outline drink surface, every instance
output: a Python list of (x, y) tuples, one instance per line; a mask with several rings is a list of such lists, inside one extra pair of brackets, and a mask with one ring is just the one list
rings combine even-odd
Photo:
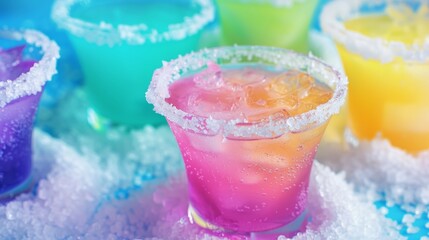
[[(222, 134), (206, 135), (190, 132), (170, 121), (170, 126), (179, 144), (184, 160), (189, 184), (190, 202), (192, 207), (203, 220), (218, 227), (238, 232), (248, 232), (263, 231), (280, 227), (293, 221), (302, 214), (306, 207), (308, 181), (315, 152), (322, 136), (326, 123), (306, 131), (295, 133), (288, 133), (276, 138), (243, 139), (225, 138)], [(220, 67), (212, 63), (207, 70), (192, 76), (186, 77), (173, 83), (169, 88), (170, 96), (167, 101), (183, 111), (197, 115), (219, 119), (230, 119), (243, 118), (250, 122), (257, 122), (269, 116), (289, 117), (309, 110), (329, 100), (333, 91), (305, 73), (292, 70), (283, 72), (265, 68), (259, 65)]]
[(239, 0), (217, 0), (221, 23), (223, 38), (223, 43), (229, 45), (237, 44), (242, 45), (261, 45), (282, 47), (302, 52), (308, 52), (308, 35), (309, 27), (313, 13), (317, 4), (317, 0), (308, 0), (301, 2), (293, 3), (292, 6), (276, 6), (271, 3), (243, 2)]
[(152, 1), (134, 2), (126, 1), (122, 2), (118, 1), (117, 2), (107, 3), (96, 3), (90, 8), (82, 9), (78, 9), (74, 12), (71, 12), (72, 16), (76, 17), (83, 20), (97, 24), (104, 21), (114, 26), (125, 25), (136, 25), (143, 24), (151, 29), (155, 29), (160, 32), (168, 30), (168, 26), (175, 23), (179, 23), (183, 22), (185, 16), (190, 16), (198, 11), (198, 7), (192, 8), (187, 4), (172, 4), (166, 1)]
[(208, 63), (209, 67), (204, 71), (196, 75), (177, 81), (170, 86), (170, 97), (167, 101), (186, 112), (200, 116), (224, 119), (244, 118), (249, 122), (257, 121), (279, 113), (282, 117), (294, 116), (315, 108), (319, 105), (328, 101), (332, 96), (332, 89), (316, 80), (316, 79), (305, 73), (296, 70), (280, 71), (272, 69), (268, 69), (261, 65), (236, 66), (232, 65), (222, 69), (214, 63)]
[[(352, 53), (339, 44), (339, 50), (345, 69), (350, 80), (350, 84), (348, 100), (349, 112), (349, 124), (355, 135), (362, 139), (372, 139), (378, 134), (390, 140), (393, 145), (404, 149), (412, 153), (418, 152), (429, 148), (429, 96), (429, 60), (421, 62), (412, 62), (397, 58), (390, 62), (386, 63), (370, 59), (366, 59), (358, 54)], [(378, 15), (362, 16), (345, 22), (345, 26), (349, 30), (361, 33), (369, 37), (382, 39), (390, 41), (398, 41), (408, 45), (412, 44), (419, 46), (429, 35), (429, 18), (427, 14), (429, 11), (427, 5), (423, 5), (415, 12), (406, 7), (396, 8), (388, 8), (385, 13)]]
[(377, 14), (359, 17), (357, 18), (351, 19), (345, 22), (345, 27), (349, 30), (357, 32), (373, 38), (381, 38), (390, 41), (398, 41), (407, 44), (423, 44), (429, 34), (429, 17), (427, 16), (429, 13), (429, 5), (422, 5), (416, 12), (404, 5), (387, 7), (384, 14)]
[[(90, 42), (83, 38), (70, 35), (72, 41), (83, 69), (85, 80), (85, 87), (91, 106), (97, 114), (116, 123), (139, 127), (145, 124), (159, 124), (165, 121), (162, 117), (153, 112), (153, 107), (146, 103), (144, 92), (148, 87), (154, 70), (162, 65), (162, 61), (166, 61), (197, 49), (199, 46), (200, 32), (180, 40), (151, 42), (149, 39), (143, 44), (134, 45), (123, 42), (111, 46), (107, 45), (100, 45)], [(85, 21), (96, 22), (104, 21), (114, 25), (125, 24), (146, 24), (150, 29), (154, 29), (160, 32), (166, 31), (169, 24), (179, 23), (191, 13), (195, 14), (196, 9), (190, 9), (188, 5), (168, 4), (162, 1), (149, 1), (137, 4), (119, 3), (96, 6), (92, 6), (81, 12), (72, 12), (73, 16)]]
[(28, 72), (35, 62), (31, 60), (22, 60), (22, 53), (26, 45), (23, 45), (12, 48), (4, 50), (0, 49), (0, 82), (10, 80), (14, 80), (18, 77), (23, 73)]

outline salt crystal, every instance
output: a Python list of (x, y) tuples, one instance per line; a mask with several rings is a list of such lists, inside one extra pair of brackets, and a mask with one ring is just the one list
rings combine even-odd
[(384, 207), (382, 207), (381, 206), (380, 211), (383, 215), (387, 215), (389, 211), (388, 208)]
[[(52, 76), (56, 73), (56, 63), (59, 56), (59, 48), (56, 43), (47, 38), (46, 36), (39, 32), (32, 30), (14, 31), (0, 30), (0, 38), (2, 38), (16, 41), (17, 45), (21, 40), (25, 41), (27, 45), (33, 45), (42, 51), (43, 55), (37, 63), (30, 61), (23, 61), (14, 66), (23, 71), (14, 72), (11, 77), (14, 79), (8, 79), (4, 81), (0, 81), (0, 107), (4, 106), (8, 103), (23, 96), (33, 95), (41, 91), (45, 83), (50, 80)], [(19, 47), (14, 54), (20, 55)], [(22, 74), (21, 72), (26, 72)]]
[(411, 226), (407, 228), (406, 232), (409, 234), (414, 234), (420, 231), (420, 230), (419, 228), (414, 226)]
[(412, 156), (401, 150), (392, 146), (386, 139), (377, 138), (371, 141), (360, 141), (357, 146), (352, 145), (347, 149), (341, 147), (337, 148), (335, 154), (339, 157), (331, 159), (326, 157), (334, 154), (333, 149), (324, 148), (323, 145), (319, 148), (319, 159), (337, 171), (342, 171), (346, 173), (347, 179), (355, 185), (359, 191), (365, 192), (370, 188), (385, 195), (386, 204), (389, 208), (399, 203), (402, 207), (408, 206), (408, 210), (413, 212), (419, 206), (417, 211), (422, 211), (429, 203), (429, 199), (425, 197), (429, 190), (429, 186), (422, 183), (429, 182), (429, 176), (424, 169), (429, 165), (429, 158), (424, 155), (418, 156)]
[[(429, 203), (427, 195), (429, 191), (429, 186), (424, 183), (429, 181), (429, 177), (425, 170), (429, 165), (429, 158), (427, 154), (423, 153), (414, 156), (394, 147), (387, 141), (379, 137), (371, 141), (358, 141), (358, 144), (349, 144), (347, 149), (340, 144), (333, 146), (325, 147), (324, 144), (320, 145), (318, 156), (320, 160), (338, 172), (344, 172), (346, 175), (346, 179), (354, 185), (357, 192), (363, 193), (366, 198), (371, 201), (376, 201), (381, 199), (385, 200), (387, 207), (396, 207), (407, 213), (399, 223), (402, 231), (411, 231), (410, 234), (415, 234), (416, 228), (410, 228), (417, 219), (428, 214), (427, 210)], [(330, 158), (334, 155), (338, 156), (335, 158)]]
[(426, 210), (428, 210), (427, 206), (423, 204), (419, 204), (415, 206), (413, 210), (414, 210), (414, 214), (417, 216), (421, 216)]
[(6, 218), (9, 220), (14, 220), (14, 214), (13, 210), (10, 210), (10, 208), (7, 208), (6, 213)]
[(408, 225), (408, 224), (412, 224), (415, 220), (415, 218), (410, 214), (405, 214), (402, 219), (402, 222)]

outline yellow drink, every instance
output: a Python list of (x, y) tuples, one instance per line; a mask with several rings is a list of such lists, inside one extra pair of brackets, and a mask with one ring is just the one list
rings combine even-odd
[(376, 14), (372, 13), (343, 21), (343, 30), (350, 32), (355, 39), (352, 44), (337, 39), (333, 33), (346, 72), (349, 78), (348, 113), (348, 124), (354, 134), (361, 139), (371, 139), (380, 134), (383, 138), (387, 138), (393, 145), (413, 153), (429, 149), (429, 59), (427, 53), (429, 30), (429, 8), (425, 5), (418, 6), (416, 11), (404, 5), (386, 7), (383, 12)]

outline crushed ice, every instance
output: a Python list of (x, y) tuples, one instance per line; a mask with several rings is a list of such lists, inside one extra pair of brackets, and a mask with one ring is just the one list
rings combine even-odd
[(355, 139), (347, 140), (352, 143), (346, 147), (342, 144), (325, 142), (320, 148), (317, 156), (320, 161), (330, 167), (336, 172), (341, 172), (345, 174), (347, 182), (353, 184), (355, 191), (368, 201), (376, 202), (380, 212), (384, 215), (389, 216), (397, 220), (403, 234), (413, 236), (425, 235), (429, 236), (427, 230), (424, 230), (424, 223), (429, 222), (428, 216), (429, 212), (429, 175), (426, 173), (429, 168), (429, 151), (423, 152), (417, 155), (411, 155), (399, 149), (394, 147), (385, 139), (377, 138), (371, 141), (355, 141)]
[[(218, 239), (190, 224), (186, 216), (187, 204), (187, 196), (186, 181), (181, 170), (170, 174), (170, 179), (159, 183), (155, 178), (140, 184), (134, 184), (135, 171), (152, 171), (141, 166), (137, 169), (129, 169), (118, 173), (118, 162), (101, 164), (95, 152), (79, 153), (64, 142), (53, 138), (40, 131), (35, 132), (34, 178), (36, 183), (31, 192), (23, 194), (13, 201), (5, 205), (0, 205), (0, 238), (5, 239), (147, 239)], [(315, 163), (312, 175), (309, 198), (309, 209), (314, 220), (308, 225), (307, 231), (298, 235), (293, 239), (345, 239), (352, 236), (356, 239), (382, 239), (386, 237), (393, 239), (400, 239), (395, 226), (376, 211), (374, 206), (358, 198), (344, 179), (319, 163)], [(150, 127), (133, 133), (145, 139), (143, 143), (151, 145), (153, 141), (159, 143), (159, 138), (167, 141), (158, 147), (168, 151), (174, 149), (173, 161), (161, 161), (165, 157), (151, 159), (166, 169), (170, 163), (181, 169), (178, 150), (170, 141), (173, 135), (164, 127), (154, 129)], [(143, 160), (147, 157), (143, 155), (138, 156)], [(146, 153), (152, 153), (147, 148)], [(130, 161), (128, 158), (120, 161)]]
[[(222, 236), (216, 238), (190, 224), (186, 214), (187, 208), (187, 190), (180, 153), (173, 136), (167, 126), (157, 128), (149, 127), (139, 130), (129, 130), (118, 128), (103, 133), (92, 131), (85, 121), (85, 109), (87, 102), (82, 92), (76, 91), (73, 97), (60, 105), (68, 111), (57, 110), (56, 119), (49, 119), (38, 125), (56, 138), (51, 137), (41, 130), (36, 130), (34, 136), (34, 184), (30, 191), (19, 196), (15, 200), (0, 206), (0, 239), (204, 239), (221, 239)], [(384, 218), (367, 197), (365, 191), (354, 192), (352, 187), (345, 180), (353, 182), (349, 175), (337, 174), (321, 164), (316, 162), (313, 169), (309, 193), (309, 209), (312, 214), (312, 219), (306, 231), (298, 235), (293, 239), (401, 239), (396, 224)], [(338, 149), (322, 148), (332, 161), (323, 160), (326, 164), (338, 170), (342, 162), (335, 163)], [(415, 219), (412, 214), (403, 219), (408, 223)], [(408, 232), (415, 232), (417, 227), (409, 227)], [(420, 209), (422, 217), (427, 215), (424, 209)], [(361, 170), (370, 164), (363, 162)], [(357, 149), (353, 154), (360, 155)]]

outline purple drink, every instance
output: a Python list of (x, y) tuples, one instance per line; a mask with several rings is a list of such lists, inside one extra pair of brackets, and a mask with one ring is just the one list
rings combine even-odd
[(5, 193), (21, 185), (21, 183), (25, 183), (29, 176), (31, 171), (31, 141), (34, 115), (40, 98), (41, 92), (36, 95), (28, 96), (19, 99), (9, 104), (0, 110), (0, 127), (1, 131), (0, 138), (0, 193)]
[[(42, 93), (45, 82), (50, 79), (55, 72), (56, 61), (59, 56), (59, 49), (57, 45), (40, 33), (35, 31), (28, 30), (26, 31), (0, 31), (0, 149), (0, 200), (12, 197), (26, 187), (30, 181), (31, 170), (32, 148), (31, 149), (33, 123), (38, 104)], [(7, 46), (18, 46), (5, 49), (3, 48), (3, 44)]]

